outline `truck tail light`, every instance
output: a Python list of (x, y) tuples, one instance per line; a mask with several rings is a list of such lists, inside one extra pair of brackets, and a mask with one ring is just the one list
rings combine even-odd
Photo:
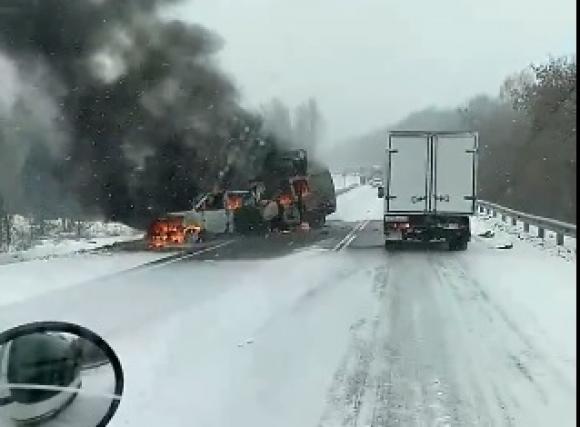
[(385, 227), (396, 230), (403, 230), (411, 228), (408, 216), (385, 216), (384, 221)]
[(389, 222), (384, 225), (388, 228), (396, 230), (401, 230), (408, 229), (410, 228), (410, 224), (408, 222), (400, 223), (393, 222)]
[(408, 223), (409, 221), (409, 217), (407, 216), (385, 216), (384, 219), (385, 223)]

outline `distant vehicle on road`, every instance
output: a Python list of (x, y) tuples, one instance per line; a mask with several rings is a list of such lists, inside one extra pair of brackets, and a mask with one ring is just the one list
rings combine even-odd
[(374, 178), (370, 180), (370, 185), (373, 187), (379, 187), (383, 185), (383, 182), (381, 178), (377, 177)]
[(476, 209), (476, 177), (478, 134), (474, 132), (393, 131), (389, 133), (386, 154), (385, 187), (378, 188), (379, 198), (384, 199), (384, 226), (385, 244), (387, 248), (397, 242), (406, 240), (437, 241), (447, 241), (451, 250), (466, 250), (471, 237), (470, 228), (470, 216), (474, 214)]

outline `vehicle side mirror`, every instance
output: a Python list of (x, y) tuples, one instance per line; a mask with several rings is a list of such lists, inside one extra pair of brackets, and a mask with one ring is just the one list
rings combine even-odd
[(378, 187), (378, 197), (379, 199), (383, 199), (385, 197), (384, 188), (385, 187), (382, 186)]
[(74, 324), (59, 322), (38, 322), (17, 327), (0, 333), (0, 425), (22, 425), (51, 423), (83, 427), (105, 426), (112, 418), (120, 403), (124, 385), (123, 372), (119, 359), (109, 345), (100, 337), (90, 330)]

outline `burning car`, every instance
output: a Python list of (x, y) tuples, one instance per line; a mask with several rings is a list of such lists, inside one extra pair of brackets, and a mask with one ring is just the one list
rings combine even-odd
[(149, 248), (177, 247), (195, 243), (206, 239), (211, 236), (234, 232), (234, 223), (233, 219), (234, 213), (242, 207), (252, 203), (253, 199), (250, 191), (224, 191), (207, 193), (198, 198), (194, 208), (188, 211), (169, 213), (164, 217), (156, 219), (151, 225), (148, 232)]
[(197, 222), (188, 223), (185, 219), (185, 215), (174, 215), (176, 214), (154, 220), (149, 229), (147, 235), (148, 242), (151, 249), (157, 249), (172, 246), (182, 246), (188, 243), (199, 241), (201, 233), (201, 227)]

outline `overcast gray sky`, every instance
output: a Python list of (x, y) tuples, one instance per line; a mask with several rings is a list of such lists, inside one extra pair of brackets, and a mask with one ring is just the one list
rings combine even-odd
[(549, 55), (571, 54), (576, 52), (576, 0), (188, 0), (171, 15), (202, 24), (216, 31), (225, 39), (226, 45), (219, 58), (222, 68), (233, 76), (247, 105), (253, 107), (277, 96), (293, 106), (310, 96), (316, 97), (327, 122), (327, 140), (334, 141), (368, 132), (403, 118), (409, 112), (429, 106), (454, 106), (479, 93), (496, 94), (503, 79), (532, 62), (542, 61)]

